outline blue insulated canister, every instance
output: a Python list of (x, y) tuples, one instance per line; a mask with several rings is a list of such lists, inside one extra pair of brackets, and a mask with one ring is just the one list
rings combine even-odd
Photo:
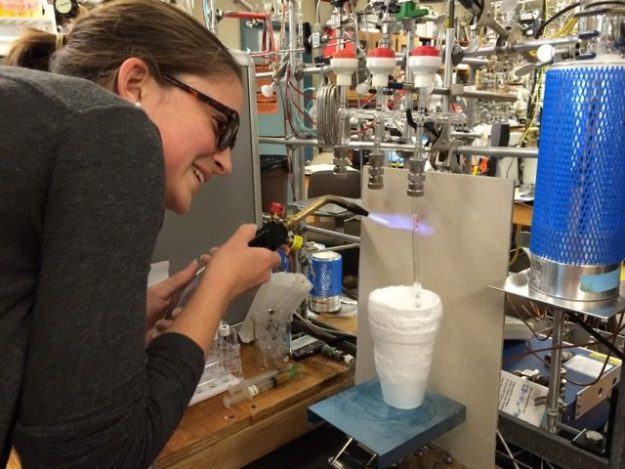
[(613, 56), (599, 56), (594, 60), (564, 62), (550, 68), (546, 73), (545, 96), (541, 123), (540, 144), (530, 247), (531, 263), (529, 278), (531, 288), (552, 297), (576, 301), (604, 300), (618, 297), (621, 264), (625, 257), (625, 144), (625, 59)]
[(322, 251), (324, 252), (312, 253), (310, 260), (310, 268), (308, 272), (308, 277), (311, 282), (313, 287), (309, 295), (309, 307), (311, 311), (318, 313), (331, 313), (339, 311), (341, 307), (340, 297), (342, 290), (342, 258), (340, 254), (332, 251)]

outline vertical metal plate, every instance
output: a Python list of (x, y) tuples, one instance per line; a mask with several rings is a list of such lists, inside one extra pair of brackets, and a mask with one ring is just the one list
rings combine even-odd
[[(467, 420), (435, 442), (468, 467), (480, 469), (494, 466), (499, 382), (501, 366), (504, 318), (502, 293), (488, 286), (500, 283), (506, 277), (511, 229), (513, 194), (513, 182), (509, 180), (428, 172), (425, 185), (425, 195), (421, 201), (424, 227), (420, 250), (421, 281), (424, 287), (437, 293), (443, 301), (443, 320), (435, 351), (430, 380), (431, 389), (467, 406)], [(373, 289), (390, 285), (411, 284), (413, 279), (411, 232), (372, 221), (371, 216), (362, 222), (359, 280), (358, 354), (355, 380), (359, 383), (375, 376), (372, 339), (368, 324), (367, 298)], [(371, 212), (404, 217), (411, 213), (412, 199), (406, 195), (407, 175), (406, 170), (385, 168), (384, 189), (375, 191), (367, 189), (365, 177), (363, 183), (363, 205)]]

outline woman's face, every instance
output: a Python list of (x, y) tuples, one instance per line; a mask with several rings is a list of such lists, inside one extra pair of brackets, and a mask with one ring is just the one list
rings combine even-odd
[[(142, 102), (143, 108), (160, 131), (163, 146), (166, 178), (166, 208), (180, 214), (187, 212), (190, 208), (193, 196), (198, 192), (203, 184), (208, 182), (213, 175), (228, 175), (232, 172), (231, 152), (230, 147), (220, 151), (218, 147), (219, 136), (218, 123), (226, 121), (226, 116), (188, 92), (176, 86), (162, 86), (162, 92), (148, 102)], [(174, 78), (241, 114), (243, 94), (241, 84), (236, 77), (213, 80), (204, 79), (193, 75), (183, 74)]]

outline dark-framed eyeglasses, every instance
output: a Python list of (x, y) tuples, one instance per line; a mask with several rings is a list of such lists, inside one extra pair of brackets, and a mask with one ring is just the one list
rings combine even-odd
[(225, 116), (225, 121), (215, 118), (218, 130), (218, 150), (222, 151), (228, 148), (232, 149), (235, 144), (240, 122), (238, 112), (184, 83), (170, 75), (163, 75), (164, 80), (174, 86), (190, 94), (202, 102), (210, 106)]

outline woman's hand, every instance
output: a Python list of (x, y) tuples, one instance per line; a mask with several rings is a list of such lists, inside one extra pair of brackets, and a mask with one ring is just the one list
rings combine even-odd
[(257, 227), (252, 224), (245, 224), (240, 227), (225, 243), (217, 249), (211, 250), (210, 262), (203, 276), (207, 282), (219, 284), (227, 292), (229, 302), (242, 293), (266, 282), (270, 279), (272, 268), (280, 264), (280, 258), (278, 254), (265, 248), (249, 247), (248, 243), (255, 237)]
[(167, 314), (175, 305), (182, 291), (193, 279), (197, 271), (197, 263), (194, 259), (187, 267), (164, 280), (149, 287), (147, 291), (146, 312), (146, 345), (166, 329), (171, 323), (171, 319), (166, 318)]
[(231, 301), (240, 294), (269, 280), (272, 268), (281, 262), (278, 254), (265, 248), (249, 247), (248, 244), (256, 234), (256, 226), (252, 224), (242, 225), (220, 248), (211, 250), (209, 261), (198, 285), (181, 312), (172, 323), (166, 332), (176, 332), (187, 336), (197, 344), (207, 355), (212, 345), (214, 336), (222, 317)]

